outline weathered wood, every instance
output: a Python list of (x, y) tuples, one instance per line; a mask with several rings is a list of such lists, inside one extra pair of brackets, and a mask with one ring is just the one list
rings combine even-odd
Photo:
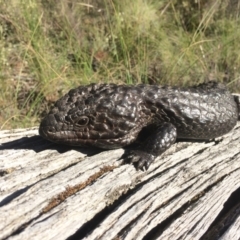
[(223, 137), (211, 142), (193, 143), (177, 143), (159, 158), (146, 172), (138, 171), (131, 165), (122, 165), (121, 155), (125, 153), (123, 149), (102, 152), (94, 149), (87, 150), (54, 144), (44, 140), (38, 135), (37, 128), (27, 129), (20, 129), (0, 132), (0, 239), (83, 239), (87, 240), (98, 239), (240, 239), (240, 124), (238, 124), (235, 129)]

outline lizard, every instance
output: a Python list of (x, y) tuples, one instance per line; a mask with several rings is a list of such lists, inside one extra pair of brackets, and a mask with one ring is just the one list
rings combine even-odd
[(240, 102), (239, 97), (230, 93), (224, 84), (212, 81), (207, 83), (203, 83), (192, 87), (175, 87), (143, 84), (135, 85), (99, 84), (92, 84), (85, 86), (81, 86), (71, 90), (57, 101), (50, 111), (40, 123), (39, 134), (44, 138), (53, 142), (76, 146), (92, 146), (105, 149), (114, 149), (128, 146), (137, 141), (138, 146), (130, 150), (125, 157), (125, 160), (135, 164), (137, 169), (148, 169), (152, 162), (179, 139), (192, 140), (209, 140), (223, 135), (231, 131), (240, 119)]

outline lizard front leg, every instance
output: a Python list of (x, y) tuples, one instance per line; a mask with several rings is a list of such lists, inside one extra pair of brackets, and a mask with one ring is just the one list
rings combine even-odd
[(147, 170), (152, 162), (161, 154), (168, 149), (171, 145), (175, 143), (177, 136), (177, 132), (176, 128), (173, 124), (169, 123), (165, 123), (156, 128), (156, 132), (152, 133), (143, 143), (139, 148), (132, 150), (131, 149), (128, 153), (124, 154), (124, 158), (127, 162), (131, 162), (135, 165), (137, 169), (141, 169), (143, 170), (145, 166), (146, 171)]

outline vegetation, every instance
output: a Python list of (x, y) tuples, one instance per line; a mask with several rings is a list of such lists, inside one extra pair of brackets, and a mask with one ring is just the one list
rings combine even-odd
[(240, 90), (239, 76), (240, 62), (240, 18), (239, 13), (240, 7), (238, 1), (230, 0), (120, 0), (72, 0), (0, 0), (0, 7), (0, 99), (0, 128), (4, 129), (34, 126), (38, 124), (42, 116), (48, 111), (51, 104), (70, 89), (79, 85), (95, 82), (108, 82), (133, 84), (138, 83), (181, 85), (192, 85), (208, 79), (215, 79), (228, 83), (230, 89), (236, 92)]

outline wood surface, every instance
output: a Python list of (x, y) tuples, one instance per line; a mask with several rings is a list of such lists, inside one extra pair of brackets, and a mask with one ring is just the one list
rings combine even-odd
[(0, 239), (41, 239), (82, 239), (86, 240), (99, 239), (214, 239), (230, 240), (240, 239), (240, 122), (233, 130), (224, 136), (209, 142), (180, 142), (175, 144), (152, 164), (148, 171), (137, 171), (133, 165), (123, 164), (121, 157), (124, 152), (123, 149), (104, 151), (96, 149), (73, 148), (48, 142), (39, 136), (37, 128), (9, 130), (0, 131)]

